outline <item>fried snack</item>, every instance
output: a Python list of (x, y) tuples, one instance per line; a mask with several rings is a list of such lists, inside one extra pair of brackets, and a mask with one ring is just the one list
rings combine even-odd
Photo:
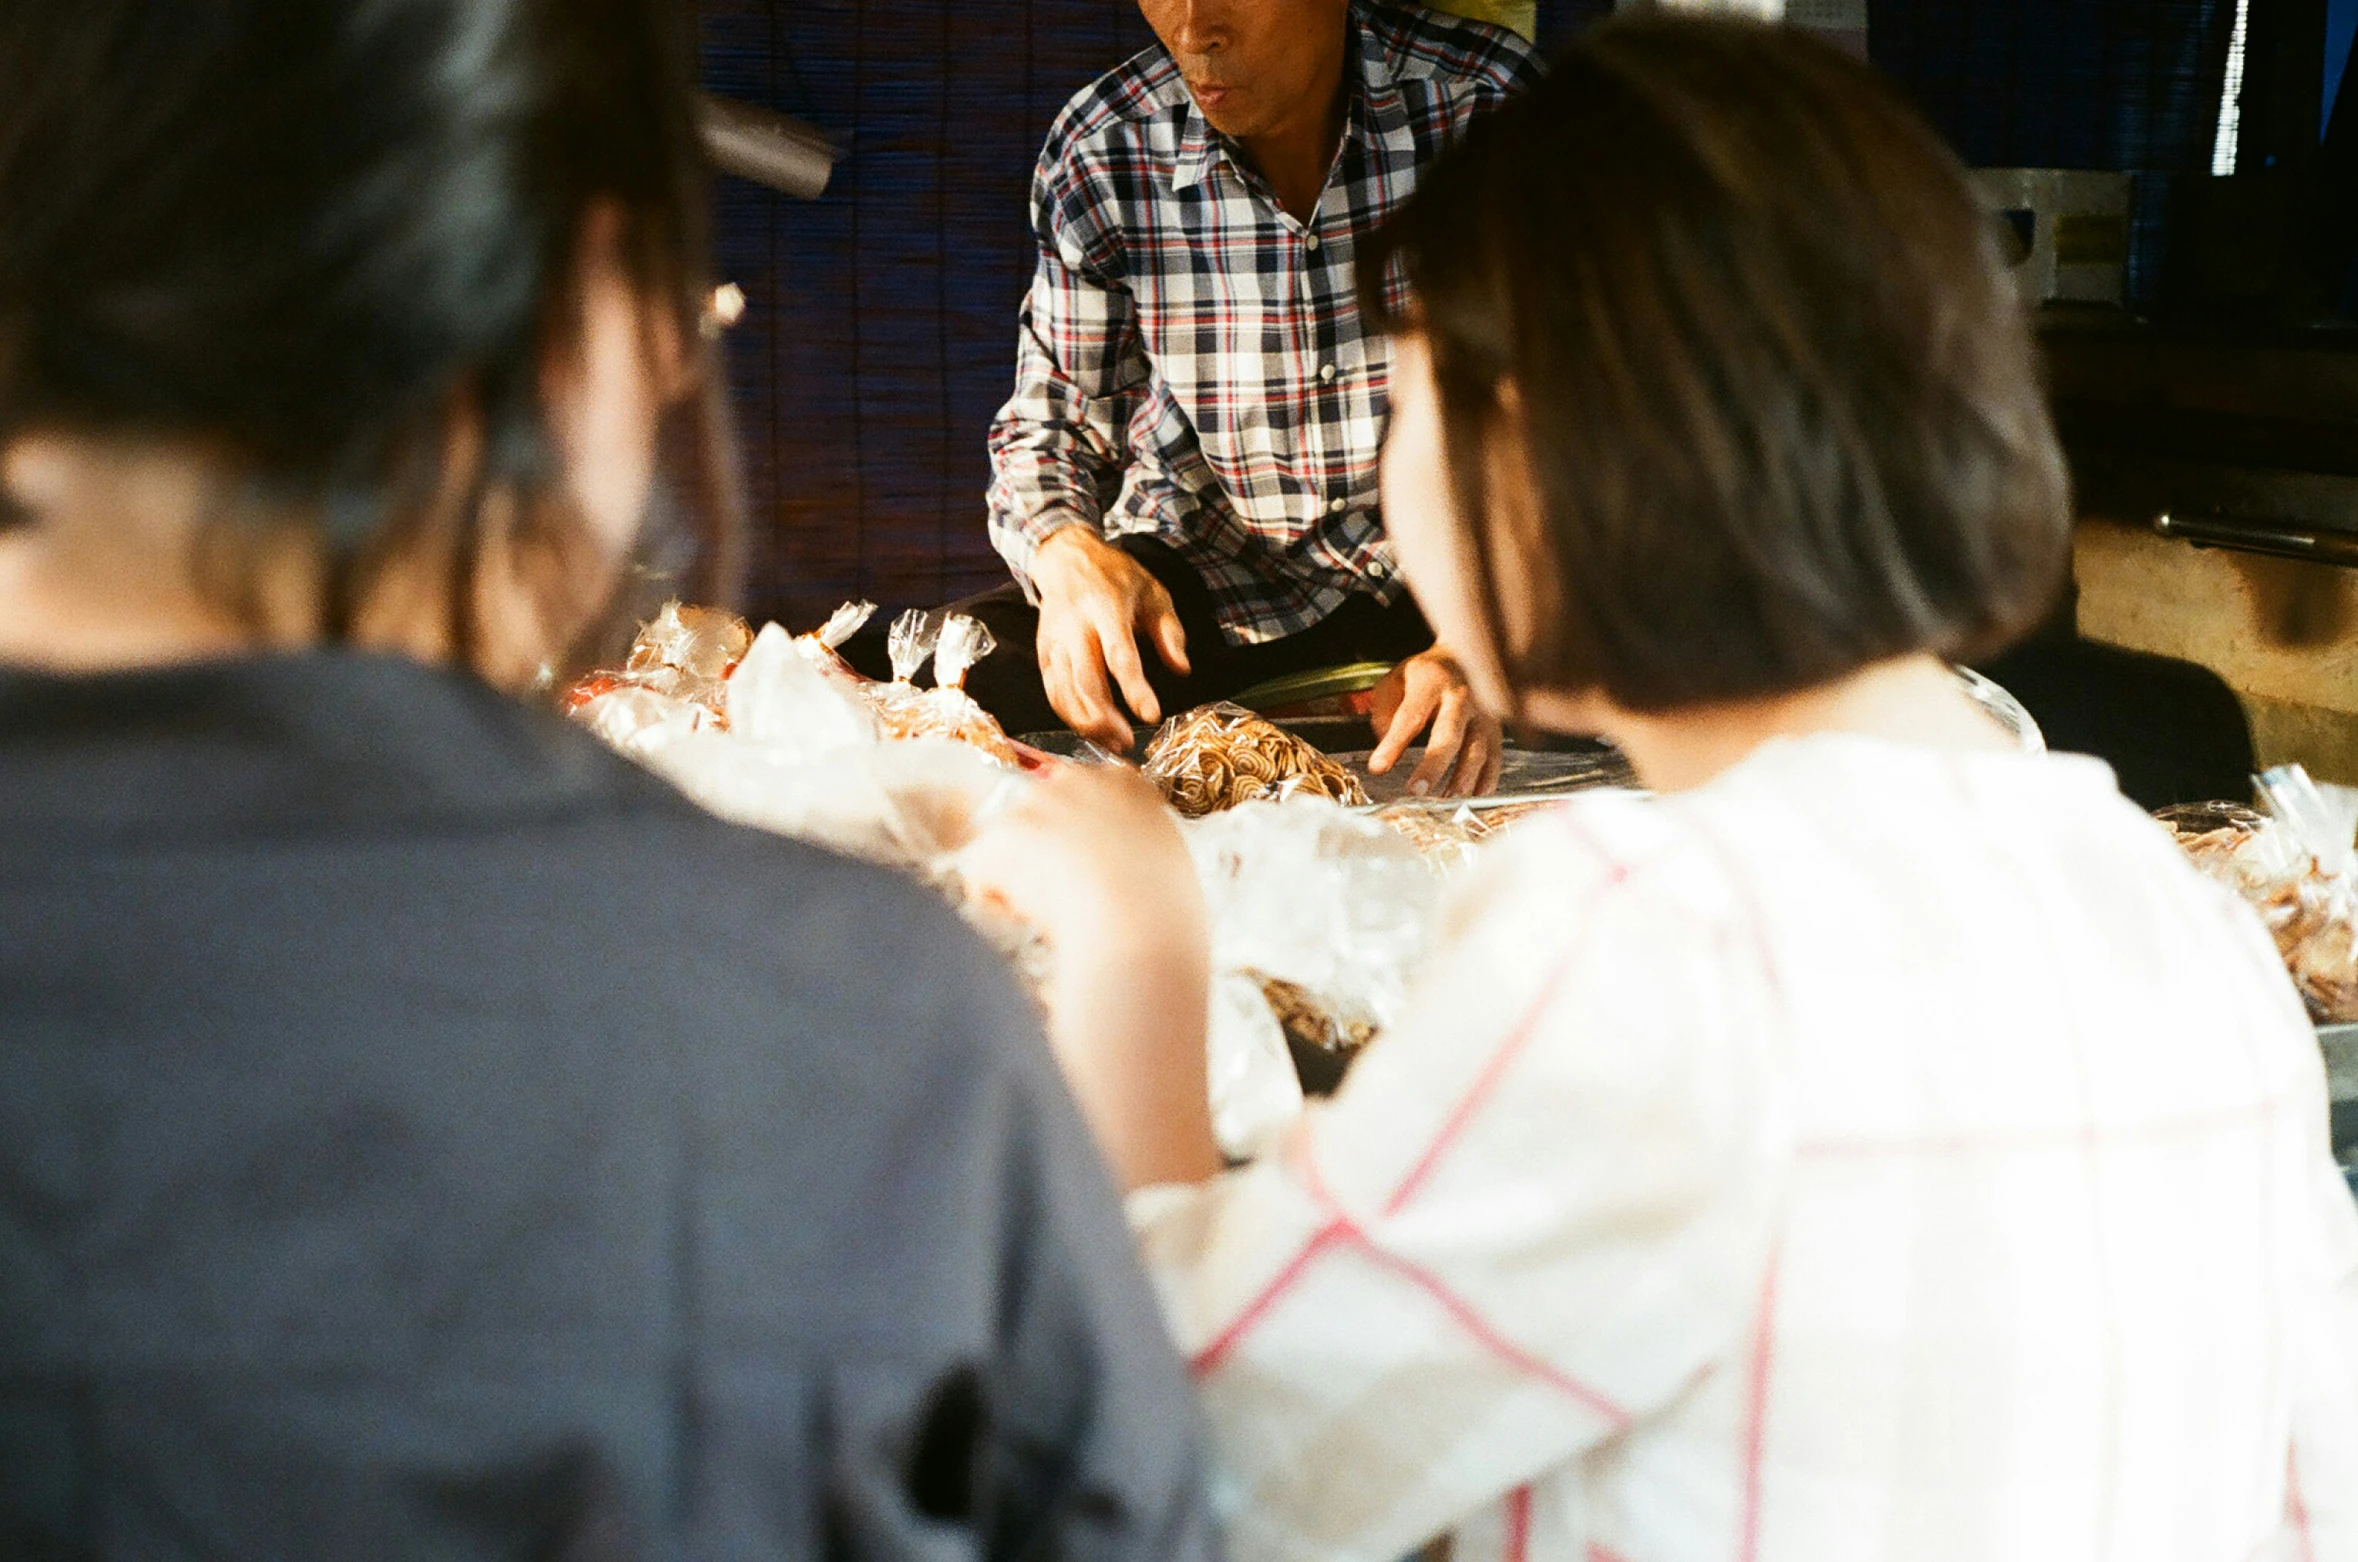
[(565, 714), (579, 716), (604, 696), (635, 688), (700, 707), (717, 727), (726, 728), (725, 692), (728, 678), (753, 644), (753, 632), (745, 620), (719, 610), (685, 605), (675, 600), (664, 605), (655, 618), (641, 627), (623, 669), (592, 672), (561, 693), (558, 704)]
[(2346, 898), (2327, 892), (2315, 879), (2282, 884), (2255, 902), (2312, 1017), (2321, 1024), (2358, 1022), (2358, 927)]
[(676, 600), (666, 603), (655, 618), (640, 629), (625, 669), (632, 674), (651, 674), (667, 669), (690, 679), (720, 683), (751, 647), (754, 632), (744, 619), (717, 609), (684, 605)]
[(1476, 810), (1476, 816), (1486, 838), (1505, 830), (1524, 819), (1557, 807), (1561, 799), (1542, 798), (1524, 802), (1516, 802), (1493, 805)]
[(1349, 806), (1366, 806), (1370, 800), (1361, 784), (1347, 769), (1300, 738), (1233, 704), (1216, 704), (1198, 708), (1167, 723), (1148, 747), (1143, 768), (1175, 809), (1186, 817), (1202, 817), (1262, 798), (1282, 798), (1304, 794), (1322, 796)]
[(838, 650), (863, 628), (877, 610), (875, 603), (863, 601), (841, 605), (819, 629), (795, 638), (794, 648), (823, 673), (841, 686), (855, 688), (864, 687), (866, 682), (841, 657)]
[(1278, 1020), (1305, 1094), (1315, 1097), (1333, 1095), (1359, 1052), (1375, 1038), (1378, 1029), (1369, 1021), (1343, 1019), (1307, 988), (1250, 970), (1244, 974), (1259, 984), (1263, 996)]
[[(963, 614), (951, 614), (943, 623), (933, 650), (937, 688), (920, 693), (899, 679), (875, 697), (879, 726), (889, 739), (941, 738), (968, 744), (1009, 768), (1020, 768), (1020, 757), (1000, 724), (962, 690), (963, 680), (972, 665), (997, 648), (994, 636), (980, 621)], [(910, 665), (911, 677), (923, 658), (915, 653), (923, 635), (906, 614), (894, 629), (896, 638), (909, 631), (901, 646), (904, 654), (916, 658)], [(902, 660), (896, 656), (896, 674)]]
[(1417, 804), (1397, 804), (1379, 810), (1373, 817), (1414, 846), (1429, 861), (1442, 866), (1453, 866), (1465, 860), (1472, 847), (1492, 833), (1493, 827), (1479, 814), (1463, 806), (1452, 812)]
[(2313, 1018), (2322, 1024), (2358, 1021), (2358, 902), (2349, 883), (2326, 871), (2318, 857), (2285, 821), (2236, 804), (2208, 803), (2171, 806), (2155, 816), (2171, 829), (2178, 845), (2202, 872), (2243, 896), (2260, 915)]

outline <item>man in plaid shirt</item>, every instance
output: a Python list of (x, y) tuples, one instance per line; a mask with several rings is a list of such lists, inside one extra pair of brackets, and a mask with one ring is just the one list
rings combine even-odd
[(1506, 30), (1384, 0), (1140, 0), (1161, 44), (1082, 91), (1053, 126), (1034, 178), (1039, 267), (1023, 313), (1017, 386), (992, 430), (991, 535), (1022, 586), (982, 604), (1006, 651), (975, 671), (974, 692), (1018, 730), (1056, 715), (1084, 734), (1127, 748), (1139, 720), (1318, 665), (1370, 659), (1398, 663), (1376, 699), (1380, 770), (1432, 728), (1417, 787), (1474, 790), (1495, 778), (1499, 736), (1404, 592), (1378, 510), (1375, 475), (1387, 411), (1388, 349), (1363, 329), (1355, 297), (1357, 250), (1466, 121), (1536, 74), (1532, 51)]

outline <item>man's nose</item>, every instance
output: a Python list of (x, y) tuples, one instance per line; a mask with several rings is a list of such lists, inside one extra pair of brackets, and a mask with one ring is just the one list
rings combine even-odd
[(1202, 55), (1218, 52), (1229, 46), (1233, 33), (1227, 0), (1177, 0), (1180, 14), (1173, 41), (1176, 53)]

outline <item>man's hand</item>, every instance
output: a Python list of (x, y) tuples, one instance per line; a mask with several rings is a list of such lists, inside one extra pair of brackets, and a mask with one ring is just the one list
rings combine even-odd
[(1371, 774), (1387, 774), (1416, 739), (1430, 729), (1425, 756), (1412, 775), (1408, 790), (1416, 795), (1483, 796), (1497, 787), (1502, 762), (1503, 736), (1500, 722), (1479, 705), (1457, 660), (1437, 646), (1397, 665), (1377, 688), (1371, 717), (1379, 743), (1368, 761)]
[(1140, 643), (1150, 641), (1166, 666), (1184, 677), (1190, 670), (1185, 635), (1168, 592), (1141, 564), (1087, 527), (1070, 525), (1042, 542), (1030, 570), (1041, 603), (1037, 650), (1046, 695), (1054, 711), (1078, 733), (1117, 752), (1128, 752), (1134, 740), (1129, 712), (1149, 726), (1162, 718), (1142, 660)]

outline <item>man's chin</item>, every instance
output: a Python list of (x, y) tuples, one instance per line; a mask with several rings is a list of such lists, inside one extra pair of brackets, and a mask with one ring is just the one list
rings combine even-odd
[(1233, 140), (1245, 139), (1264, 133), (1266, 128), (1257, 117), (1241, 111), (1233, 101), (1222, 103), (1216, 107), (1206, 107), (1198, 97), (1195, 106), (1209, 125), (1221, 135)]

